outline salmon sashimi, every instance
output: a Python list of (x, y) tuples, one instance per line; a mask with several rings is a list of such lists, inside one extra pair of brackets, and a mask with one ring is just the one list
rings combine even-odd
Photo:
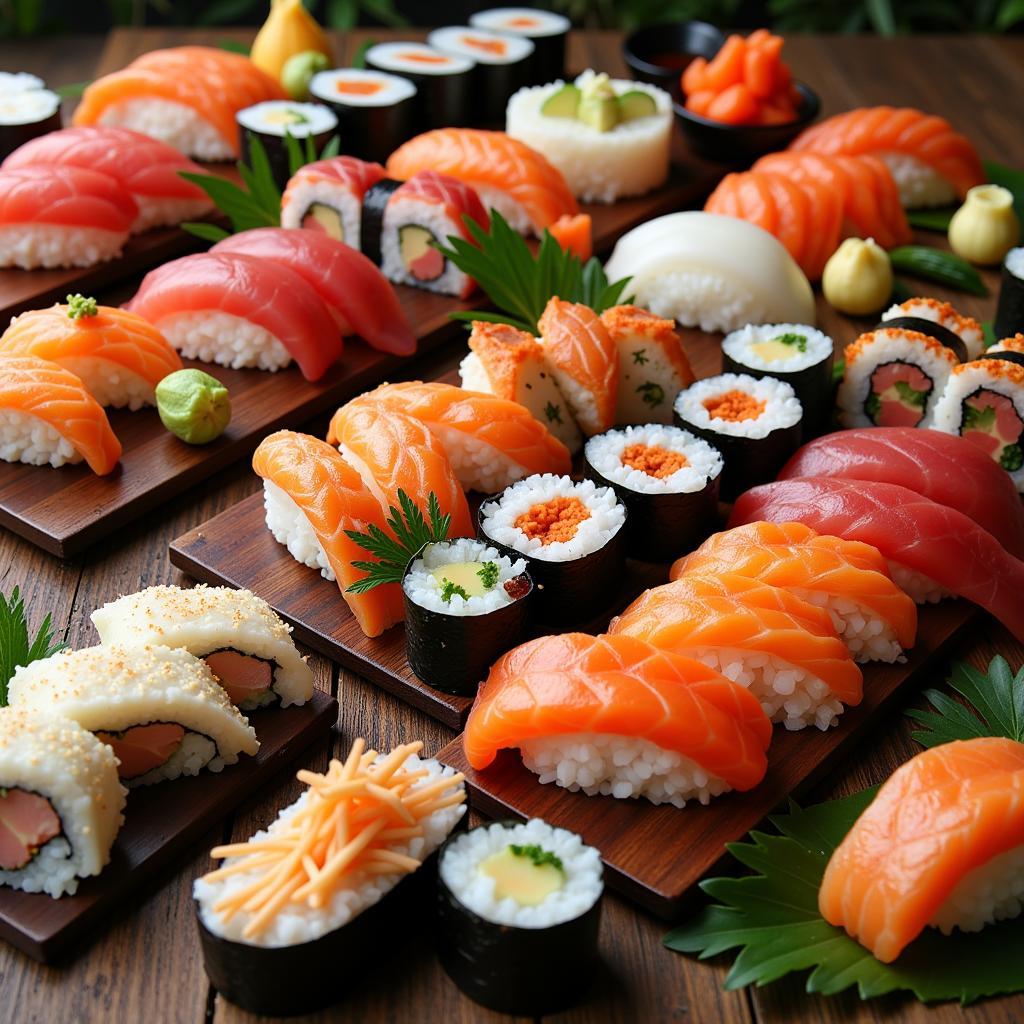
[(819, 910), (828, 922), (844, 929), (885, 964), (894, 961), (929, 925), (949, 934), (956, 928), (976, 932), (989, 922), (1019, 915), (1024, 885), (1024, 744), (1002, 737), (983, 737), (936, 746), (915, 756), (889, 777), (830, 858), (819, 891)]
[(963, 135), (954, 131), (944, 118), (926, 114), (916, 109), (879, 106), (853, 110), (833, 116), (805, 130), (791, 145), (791, 150), (815, 152), (830, 155), (876, 155), (890, 166), (899, 184), (902, 202), (907, 207), (940, 205), (964, 198), (969, 189), (987, 180), (980, 158), (972, 143)]
[(80, 378), (88, 391), (101, 405), (134, 408), (155, 404), (155, 387), (165, 376), (182, 368), (180, 357), (154, 326), (141, 317), (116, 307), (96, 306), (95, 315), (83, 315), (77, 307), (56, 305), (50, 308), (27, 312), (15, 318), (0, 338), (0, 354), (33, 356), (56, 363)]
[(56, 466), (85, 460), (91, 470), (99, 475), (111, 473), (120, 458), (122, 447), (111, 428), (103, 408), (86, 389), (81, 379), (58, 364), (33, 356), (0, 354), (0, 422), (7, 428), (5, 440), (0, 445), (0, 456), (4, 461)]
[(935, 502), (961, 512), (991, 534), (1015, 557), (1024, 560), (1024, 508), (1009, 476), (998, 464), (963, 438), (932, 430), (875, 427), (845, 430), (820, 437), (800, 448), (780, 471), (779, 480), (800, 477), (830, 477), (899, 485)]
[(408, 141), (392, 154), (387, 163), (388, 176), (404, 180), (423, 170), (434, 170), (461, 180), (476, 190), (485, 208), (497, 210), (516, 230), (540, 236), (544, 229), (566, 215), (576, 215), (579, 208), (562, 174), (540, 154), (522, 142), (501, 132), (465, 128), (443, 128), (424, 133)]
[(0, 871), (15, 871), (21, 869), (33, 859), (41, 847), (62, 833), (61, 821), (49, 800), (44, 796), (19, 788), (0, 788)]
[(940, 504), (897, 484), (822, 477), (789, 479), (759, 486), (743, 494), (733, 506), (730, 527), (757, 520), (803, 522), (819, 532), (872, 544), (887, 558), (895, 582), (920, 604), (954, 594), (980, 605), (1002, 622), (1017, 638), (1024, 639), (1024, 608), (1019, 595), (1024, 592), (1024, 563), (1007, 552), (998, 540), (962, 512)]
[[(384, 385), (359, 397), (358, 403), (371, 403), (418, 419), (440, 441), (463, 487), (487, 494), (495, 493), (532, 474), (547, 473), (566, 475), (571, 472), (571, 460), (568, 450), (518, 403), (442, 383), (414, 382)], [(326, 440), (337, 443), (333, 420)]]
[(261, 258), (230, 252), (207, 252), (180, 258), (149, 272), (126, 307), (152, 323), (182, 355), (236, 368), (250, 366), (276, 371), (294, 360), (307, 380), (319, 380), (342, 355), (342, 341), (331, 314), (312, 285), (290, 268)]
[(390, 535), (384, 507), (365, 485), (358, 472), (332, 446), (315, 437), (290, 431), (279, 431), (262, 440), (253, 457), (253, 469), (264, 481), (267, 525), (279, 543), (285, 544), (293, 556), (336, 582), (346, 603), (366, 636), (375, 637), (403, 618), (403, 599), (399, 584), (387, 584), (359, 594), (350, 592), (348, 588), (367, 574), (351, 563), (371, 559), (371, 555), (347, 536), (348, 530), (365, 534), (372, 524)]
[(752, 170), (778, 174), (795, 183), (811, 181), (840, 196), (843, 204), (842, 236), (871, 237), (886, 249), (911, 242), (911, 228), (901, 204), (896, 182), (888, 167), (878, 158), (871, 156), (835, 156), (817, 153), (785, 151), (765, 155), (754, 164)]
[(96, 737), (111, 747), (120, 762), (119, 775), (122, 780), (135, 779), (166, 763), (180, 747), (185, 735), (185, 727), (175, 723), (153, 723), (131, 727), (116, 733), (96, 731)]
[[(884, 558), (873, 548), (874, 566), (866, 566), (862, 546), (836, 538), (821, 538), (808, 529), (810, 543), (779, 541), (780, 529), (776, 524), (757, 522), (713, 535), (691, 554), (680, 559), (673, 565), (669, 576), (673, 581), (687, 574), (704, 575), (733, 572), (783, 589), (829, 611), (836, 629), (857, 662), (877, 660), (895, 662), (915, 643), (917, 622), (916, 604), (891, 580)], [(842, 553), (844, 544), (856, 549), (853, 560)], [(814, 540), (834, 542), (830, 547)]]
[(359, 251), (322, 233), (293, 229), (266, 227), (237, 233), (216, 244), (211, 251), (243, 254), (271, 261), (293, 270), (315, 289), (335, 319), (342, 335), (355, 333), (373, 348), (401, 356), (411, 355), (416, 351), (417, 340), (393, 288), (378, 268)]
[(588, 436), (601, 433), (615, 424), (619, 370), (619, 354), (618, 347), (600, 317), (587, 306), (563, 301), (556, 296), (550, 299), (539, 321), (542, 346), (553, 375), (579, 425)]
[(750, 790), (764, 778), (772, 725), (751, 693), (698, 661), (663, 651), (630, 636), (573, 634), (540, 637), (509, 652), (496, 663), (482, 685), (467, 722), (463, 740), (468, 761), (478, 771), (490, 765), (501, 748), (518, 747), (528, 768), (540, 775), (540, 782), (554, 782), (569, 789), (624, 798), (643, 796), (655, 803), (670, 802), (679, 807), (692, 798), (706, 804), (710, 797), (730, 789)]
[(586, 263), (593, 255), (592, 219), (590, 214), (579, 213), (574, 215), (564, 215), (548, 226), (547, 230), (562, 249), (576, 256), (581, 262)]
[(674, 582), (646, 591), (613, 622), (609, 631), (638, 637), (663, 649), (695, 657), (751, 689), (773, 721), (783, 722), (788, 730), (814, 725), (823, 730), (835, 724), (845, 705), (858, 705), (862, 696), (862, 675), (846, 646), (839, 637), (828, 612), (782, 589), (729, 572), (710, 576), (684, 576)]

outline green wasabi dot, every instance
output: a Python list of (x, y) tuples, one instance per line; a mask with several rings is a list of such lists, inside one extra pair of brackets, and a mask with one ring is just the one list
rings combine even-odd
[(309, 50), (295, 54), (284, 63), (281, 72), (281, 84), (290, 98), (296, 100), (308, 99), (310, 82), (314, 74), (328, 69), (330, 63), (327, 57), (320, 52)]
[(85, 317), (95, 317), (98, 313), (98, 308), (97, 301), (93, 298), (76, 293), (67, 295), (66, 300), (68, 317), (75, 320)]
[(231, 418), (231, 405), (227, 388), (213, 376), (196, 369), (184, 369), (172, 373), (162, 379), (155, 389), (158, 413), (165, 427), (176, 436), (189, 444), (206, 444), (218, 437), (227, 427)]

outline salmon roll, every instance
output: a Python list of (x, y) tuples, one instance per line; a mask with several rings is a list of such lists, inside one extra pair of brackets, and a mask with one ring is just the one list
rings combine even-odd
[[(915, 297), (901, 303), (893, 305), (883, 313), (881, 318), (883, 325), (906, 326), (930, 334), (933, 325), (937, 325), (959, 337), (966, 349), (967, 358), (976, 359), (982, 354), (985, 344), (982, 326), (975, 318), (961, 315), (949, 302), (941, 302), (933, 298)], [(919, 322), (915, 324), (907, 323), (908, 318)]]
[(260, 747), (253, 729), (229, 699), (207, 665), (181, 648), (112, 644), (58, 654), (17, 669), (9, 687), (11, 707), (59, 715), (76, 722), (112, 748), (120, 763), (119, 776), (131, 788), (198, 774), (204, 768), (217, 772), (238, 761), (240, 753), (255, 755)]
[(54, 898), (76, 892), (80, 878), (98, 875), (110, 860), (111, 847), (122, 824), (127, 793), (119, 781), (117, 760), (112, 749), (75, 721), (40, 711), (7, 707), (0, 710), (0, 884), (28, 892), (44, 892)]

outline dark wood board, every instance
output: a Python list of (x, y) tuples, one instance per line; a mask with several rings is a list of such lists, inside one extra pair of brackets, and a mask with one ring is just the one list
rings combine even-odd
[(39, 961), (52, 962), (103, 924), (103, 918), (123, 906), (132, 894), (167, 866), (177, 862), (185, 851), (250, 795), (261, 792), (271, 780), (316, 741), (328, 735), (338, 718), (338, 701), (317, 689), (311, 701), (301, 707), (263, 710), (249, 716), (262, 744), (256, 757), (244, 757), (219, 773), (204, 771), (196, 776), (131, 790), (125, 810), (125, 822), (113, 846), (110, 863), (99, 876), (81, 880), (77, 893), (54, 900), (46, 894), (28, 893), (5, 888), (0, 891), (0, 937)]
[(725, 844), (740, 839), (763, 818), (831, 770), (866, 737), (887, 704), (929, 677), (927, 671), (979, 613), (962, 600), (921, 607), (917, 643), (905, 665), (864, 665), (864, 699), (859, 706), (845, 710), (836, 727), (824, 732), (812, 727), (791, 733), (776, 725), (765, 780), (749, 793), (727, 793), (712, 799), (707, 807), (689, 802), (684, 808), (570, 792), (553, 784), (541, 785), (523, 765), (517, 751), (504, 750), (487, 770), (474, 771), (465, 758), (461, 735), (444, 748), (437, 758), (466, 775), (473, 809), (489, 817), (542, 818), (552, 825), (571, 829), (602, 852), (608, 885), (656, 915), (671, 920), (685, 905), (689, 890), (725, 857)]

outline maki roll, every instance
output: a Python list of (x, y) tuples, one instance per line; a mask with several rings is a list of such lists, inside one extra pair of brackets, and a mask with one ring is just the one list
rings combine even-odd
[(55, 898), (76, 892), (79, 878), (98, 875), (110, 860), (110, 850), (123, 821), (126, 791), (120, 784), (114, 751), (76, 722), (39, 711), (8, 708), (0, 709), (0, 884), (28, 892), (44, 892)]
[(525, 558), (529, 575), (538, 589), (534, 601), (537, 617), (548, 623), (585, 622), (607, 608), (617, 595), (624, 563), (626, 509), (610, 487), (600, 487), (591, 481), (575, 482), (566, 476), (534, 475), (516, 483), (480, 506), (478, 518), (482, 537), (513, 559)]
[(273, 823), (246, 842), (216, 847), (210, 855), (225, 861), (220, 868), (196, 880), (193, 891), (205, 966), (213, 986), (228, 1000), (254, 1013), (274, 1015), (308, 1014), (338, 1001), (380, 960), (381, 948), (394, 949), (397, 936), (413, 934), (408, 924), (427, 909), (414, 902), (418, 882), (427, 880), (421, 865), (445, 840), (465, 813), (463, 776), (421, 755), (422, 742), (405, 743), (386, 755), (370, 749), (358, 738), (344, 761), (332, 760), (325, 774), (299, 770), (296, 777), (308, 787), (295, 803), (283, 809)]
[(488, 9), (474, 14), (469, 19), (472, 28), (523, 37), (531, 40), (535, 46), (531, 66), (531, 79), (527, 84), (539, 85), (565, 76), (566, 44), (571, 23), (568, 18), (550, 11), (533, 8), (513, 8)]
[[(962, 316), (949, 302), (941, 302), (932, 298), (915, 297), (890, 307), (882, 316), (882, 323), (878, 326), (900, 326), (919, 331), (940, 341), (950, 341), (947, 331), (959, 338), (966, 350), (966, 354), (962, 359), (975, 359), (981, 354), (985, 345), (982, 325), (972, 317)], [(940, 330), (936, 331), (936, 324)]]
[(385, 161), (391, 152), (413, 135), (416, 86), (407, 78), (373, 70), (349, 68), (318, 72), (310, 81), (309, 90), (312, 97), (331, 108), (338, 120), (339, 136), (343, 139), (346, 151), (355, 157), (368, 161)]
[(491, 1009), (508, 1014), (538, 1016), (562, 1010), (572, 1005), (591, 982), (598, 963), (598, 940), (603, 874), (599, 851), (584, 844), (578, 835), (535, 818), (525, 823), (499, 822), (483, 825), (448, 839), (439, 854), (437, 903), (438, 947), (441, 963), (456, 985), (473, 1000)]
[(1000, 288), (994, 323), (994, 332), (997, 337), (1002, 338), (1024, 332), (1024, 247), (1017, 247), (1010, 250), (1003, 261)]
[(477, 117), (487, 126), (504, 127), (506, 105), (513, 94), (531, 82), (531, 59), (535, 50), (534, 42), (524, 37), (465, 27), (446, 27), (434, 30), (427, 36), (427, 43), (441, 52), (473, 60), (476, 64), (474, 84), (477, 96)]
[(281, 621), (268, 604), (250, 591), (200, 585), (188, 590), (170, 586), (155, 586), (107, 603), (90, 616), (103, 644), (151, 645), (184, 649), (205, 662), (236, 706), (246, 711), (277, 703), (282, 707), (305, 704), (313, 695), (313, 673), (291, 641), (291, 628)]
[(463, 127), (471, 125), (474, 119), (475, 91), (473, 87), (474, 61), (466, 57), (441, 52), (433, 47), (417, 42), (389, 42), (374, 45), (366, 51), (365, 61), (368, 68), (396, 74), (409, 80), (416, 88), (414, 119), (416, 126), (422, 130), (444, 127)]
[(758, 379), (747, 374), (725, 373), (698, 381), (678, 395), (674, 407), (676, 424), (708, 442), (722, 454), (724, 465), (721, 480), (721, 498), (727, 502), (751, 486), (773, 479), (785, 461), (800, 446), (803, 418), (803, 408), (791, 384), (769, 376)]
[(279, 188), (284, 188), (290, 177), (290, 161), (286, 135), (300, 141), (303, 153), (309, 138), (318, 155), (338, 128), (338, 117), (325, 105), (314, 103), (303, 103), (281, 100), (268, 100), (240, 110), (236, 116), (242, 135), (242, 153), (250, 153), (253, 139), (258, 139), (265, 149), (275, 182)]
[(653, 424), (614, 430), (590, 439), (584, 449), (586, 476), (600, 485), (610, 487), (627, 509), (626, 549), (629, 556), (650, 561), (665, 561), (690, 550), (713, 531), (717, 515), (719, 486), (723, 463), (720, 453), (708, 443), (677, 427)]
[(469, 538), (429, 545), (409, 564), (403, 580), (407, 656), (411, 670), (425, 683), (445, 692), (472, 695), (498, 656), (522, 641), (527, 619), (528, 602), (533, 586), (522, 558), (513, 561), (486, 544)]
[(0, 160), (4, 159), (26, 142), (61, 128), (61, 99), (59, 95), (45, 88), (44, 82), (35, 76), (25, 73), (0, 72)]
[(806, 434), (816, 434), (825, 429), (833, 404), (832, 372), (834, 348), (832, 339), (810, 326), (795, 324), (748, 325), (727, 335), (722, 343), (723, 372), (746, 374), (756, 378), (769, 376), (790, 383), (803, 408)]

